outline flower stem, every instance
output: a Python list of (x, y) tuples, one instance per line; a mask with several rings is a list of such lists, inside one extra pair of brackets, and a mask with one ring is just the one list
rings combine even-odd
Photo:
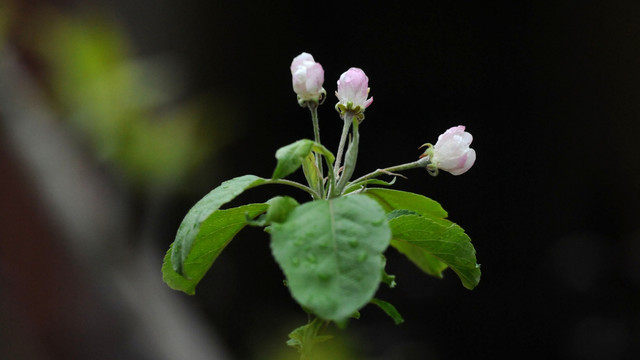
[[(321, 144), (320, 139), (319, 125), (318, 118), (317, 107), (318, 109), (318, 103), (312, 102), (308, 102), (308, 107), (311, 113), (312, 120), (314, 133), (314, 141), (319, 144)], [(321, 198), (324, 197), (324, 183), (323, 179), (324, 177), (324, 173), (322, 159), (322, 155), (315, 153), (314, 156), (319, 175), (318, 184), (318, 188), (314, 190), (319, 193)]]
[(349, 183), (349, 186), (375, 178), (381, 175), (387, 174), (391, 174), (396, 172), (422, 167), (426, 167), (429, 162), (429, 158), (423, 158), (416, 161), (386, 168), (377, 170), (363, 176)]
[(350, 116), (348, 112), (345, 113), (344, 124), (336, 157), (334, 168), (334, 173), (338, 178), (338, 170), (340, 169), (341, 161), (344, 150), (344, 148), (352, 122), (353, 115)]
[(302, 190), (308, 193), (312, 196), (313, 199), (320, 199), (321, 197), (319, 193), (309, 187), (294, 181), (283, 179), (269, 179), (267, 180), (266, 180), (265, 184), (278, 184), (291, 186)]
[(344, 166), (343, 170), (342, 175), (337, 183), (335, 191), (333, 195), (338, 195), (342, 193), (347, 183), (353, 174), (354, 173), (358, 155), (359, 139), (358, 119), (355, 117), (351, 117), (353, 124), (352, 137), (345, 155), (344, 162)]

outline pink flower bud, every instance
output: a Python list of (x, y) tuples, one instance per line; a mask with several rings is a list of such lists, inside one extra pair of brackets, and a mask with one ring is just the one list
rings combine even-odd
[(452, 127), (438, 137), (438, 141), (433, 148), (433, 157), (431, 161), (437, 168), (448, 172), (454, 175), (460, 175), (469, 170), (476, 160), (476, 155), (475, 150), (469, 147), (473, 139), (472, 135), (464, 131), (466, 126)]
[(299, 101), (304, 101), (313, 100), (318, 101), (322, 95), (326, 93), (322, 87), (324, 80), (324, 71), (322, 67), (319, 63), (315, 62), (312, 55), (304, 52), (293, 59), (291, 66), (292, 82), (294, 91), (299, 97)]
[[(361, 69), (353, 67), (341, 75), (337, 83), (338, 87), (336, 94), (339, 100), (338, 105), (342, 105), (345, 109), (350, 110), (363, 111), (372, 103), (373, 98), (366, 99), (369, 93), (368, 82), (368, 78), (364, 72)], [(352, 103), (352, 108), (349, 107), (348, 103)]]

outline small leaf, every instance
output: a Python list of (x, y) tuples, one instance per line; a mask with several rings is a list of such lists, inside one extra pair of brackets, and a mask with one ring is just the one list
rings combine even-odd
[(395, 280), (396, 276), (395, 275), (391, 275), (386, 272), (386, 257), (383, 256), (383, 266), (381, 282), (385, 283), (385, 284), (391, 288), (394, 288), (397, 284)]
[[(288, 196), (277, 196), (267, 201), (266, 204), (269, 205), (267, 212), (254, 220), (247, 216), (247, 224), (251, 226), (262, 227), (269, 226), (270, 225), (275, 222), (281, 222), (285, 221), (289, 213), (300, 204), (294, 199)], [(264, 231), (269, 231), (268, 227)]]
[(379, 299), (373, 298), (371, 301), (371, 303), (376, 305), (385, 312), (388, 316), (392, 318), (395, 324), (398, 325), (404, 322), (403, 318), (397, 310), (392, 304), (385, 301)]
[(317, 189), (321, 188), (320, 182), (322, 178), (322, 175), (316, 163), (315, 157), (311, 152), (307, 156), (302, 159), (302, 166), (304, 175), (307, 182), (312, 189)]
[(245, 175), (224, 182), (206, 195), (192, 207), (186, 215), (178, 229), (175, 240), (171, 247), (171, 261), (173, 265), (173, 270), (179, 274), (184, 275), (183, 265), (186, 259), (189, 255), (194, 242), (200, 231), (201, 225), (217, 210), (224, 204), (232, 200), (246, 190), (253, 187), (263, 184), (265, 180), (259, 177), (252, 175)]
[(307, 139), (302, 139), (281, 148), (277, 150), (276, 155), (278, 162), (271, 179), (281, 179), (296, 171), (301, 166), (305, 160), (311, 153), (313, 151), (320, 153), (326, 157), (328, 162), (332, 163), (335, 160), (333, 154), (322, 145)]
[(432, 273), (427, 269), (431, 266), (436, 267), (430, 270), (438, 273), (439, 264), (429, 263), (434, 258), (450, 267), (459, 277), (466, 289), (473, 289), (479, 282), (481, 273), (476, 260), (475, 250), (470, 239), (461, 227), (447, 220), (416, 215), (403, 215), (390, 220), (389, 223), (393, 233), (392, 245), (407, 256), (428, 273)]
[(385, 283), (385, 284), (391, 288), (394, 288), (397, 284), (395, 280), (396, 276), (394, 275), (390, 275), (384, 270), (383, 270), (381, 282)]
[(275, 155), (278, 161), (277, 166), (273, 174), (272, 179), (280, 179), (296, 171), (301, 166), (304, 159), (310, 154), (314, 142), (307, 139), (303, 139), (278, 149)]
[(331, 335), (317, 335), (326, 324), (321, 319), (317, 318), (311, 322), (295, 329), (289, 334), (289, 339), (286, 345), (296, 348), (303, 357), (305, 359), (310, 359), (311, 354), (313, 353), (313, 349), (315, 345), (329, 340), (334, 337)]
[(163, 279), (171, 288), (182, 291), (193, 296), (195, 288), (221, 252), (233, 238), (247, 223), (247, 217), (253, 218), (266, 211), (268, 204), (251, 204), (225, 210), (219, 210), (210, 215), (201, 225), (199, 232), (192, 243), (191, 250), (182, 265), (183, 275), (175, 272), (175, 264), (172, 263), (174, 242), (165, 256), (162, 268)]
[(448, 215), (438, 202), (418, 194), (396, 190), (380, 188), (370, 188), (362, 193), (375, 200), (388, 212), (398, 209), (407, 210), (423, 215), (428, 215), (440, 218), (446, 218)]
[(353, 195), (329, 200), (318, 200), (306, 203), (294, 209), (284, 223), (273, 224), (271, 231), (272, 240), (271, 245), (273, 255), (285, 274), (292, 296), (302, 306), (309, 309), (319, 317), (339, 323), (345, 320), (370, 301), (379, 285), (384, 265), (382, 255), (388, 246), (391, 234), (383, 209), (374, 201), (363, 195)]
[(299, 204), (296, 200), (291, 197), (287, 196), (278, 196), (266, 201), (269, 206), (266, 215), (265, 220), (266, 224), (284, 222), (287, 218), (291, 211), (296, 208)]

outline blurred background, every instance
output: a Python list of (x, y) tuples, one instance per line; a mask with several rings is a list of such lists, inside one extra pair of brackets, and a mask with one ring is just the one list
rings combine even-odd
[[(270, 254), (267, 234), (253, 227), (240, 233), (218, 259), (192, 297), (171, 290), (161, 281), (160, 264), (183, 216), (197, 200), (225, 179), (247, 174), (269, 177), (275, 165), (274, 152), (280, 147), (313, 135), (309, 113), (297, 105), (288, 68), (292, 58), (305, 50), (324, 66), (328, 101), (319, 109), (322, 143), (335, 150), (342, 124), (333, 108), (336, 79), (352, 65), (367, 72), (374, 101), (361, 128), (361, 154), (356, 175), (416, 159), (419, 147), (450, 127), (462, 124), (473, 134), (478, 160), (469, 172), (458, 178), (445, 173), (434, 179), (418, 169), (408, 173), (394, 188), (425, 194), (440, 202), (472, 238), (484, 273), (479, 287), (466, 291), (450, 270), (442, 281), (427, 276), (392, 249), (388, 253), (388, 272), (398, 276), (396, 289), (381, 288), (377, 296), (393, 303), (407, 321), (398, 326), (372, 306), (321, 348), (323, 359), (426, 359), (493, 358), (636, 359), (640, 354), (640, 169), (637, 138), (640, 133), (640, 3), (459, 1), (304, 3), (290, 1), (64, 0), (1, 0), (0, 5), (0, 359), (297, 359), (296, 352), (284, 345), (289, 331), (307, 321), (282, 284), (282, 274)], [(304, 202), (305, 196), (285, 188), (255, 189), (242, 195), (239, 202), (263, 201), (284, 191)]]

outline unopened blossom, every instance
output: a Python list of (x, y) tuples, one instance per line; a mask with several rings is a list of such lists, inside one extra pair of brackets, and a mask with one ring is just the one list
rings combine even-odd
[(361, 112), (371, 104), (373, 100), (373, 97), (366, 99), (369, 93), (368, 78), (364, 72), (358, 68), (352, 67), (341, 75), (337, 83), (338, 87), (337, 88), (336, 95), (339, 101), (336, 107), (340, 112), (349, 111), (353, 111), (357, 113)]
[(465, 126), (461, 126), (452, 127), (438, 137), (438, 140), (435, 145), (425, 144), (429, 147), (421, 157), (429, 156), (430, 164), (426, 167), (433, 175), (437, 174), (438, 169), (446, 171), (454, 175), (461, 175), (470, 169), (476, 160), (476, 155), (475, 150), (469, 147), (473, 139), (472, 135), (465, 131)]
[(301, 105), (306, 101), (319, 101), (326, 92), (322, 87), (324, 80), (324, 71), (321, 65), (315, 61), (311, 54), (304, 52), (294, 58), (291, 64), (292, 83), (294, 91), (298, 96), (298, 99)]

